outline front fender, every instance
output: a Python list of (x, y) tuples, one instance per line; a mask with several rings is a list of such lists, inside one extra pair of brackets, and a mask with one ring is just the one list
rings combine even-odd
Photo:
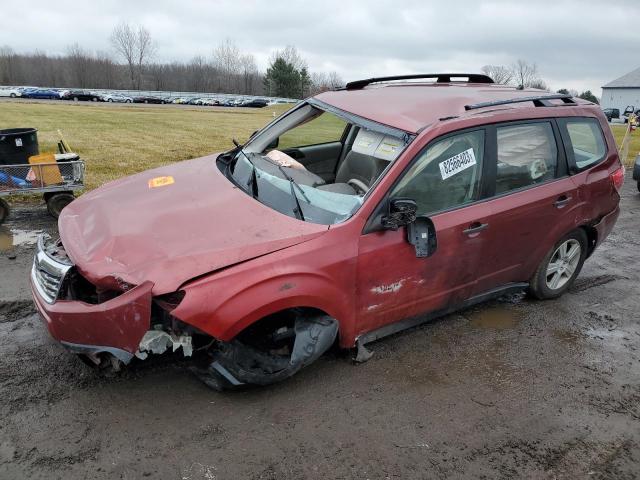
[(352, 298), (355, 290), (355, 283), (349, 275), (335, 275), (335, 269), (303, 270), (294, 263), (281, 267), (276, 265), (259, 267), (250, 263), (206, 277), (184, 287), (185, 297), (177, 308), (172, 311), (172, 315), (220, 340), (228, 342), (244, 329), (260, 319), (283, 310), (296, 307), (309, 307), (321, 310), (339, 322), (340, 342), (342, 346), (352, 346), (349, 338), (353, 337), (354, 313)]

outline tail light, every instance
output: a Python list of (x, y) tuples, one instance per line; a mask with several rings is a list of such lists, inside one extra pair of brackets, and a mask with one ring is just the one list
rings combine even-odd
[(624, 166), (622, 166), (609, 175), (612, 183), (612, 184), (619, 194), (621, 190), (624, 182), (625, 174), (625, 170)]

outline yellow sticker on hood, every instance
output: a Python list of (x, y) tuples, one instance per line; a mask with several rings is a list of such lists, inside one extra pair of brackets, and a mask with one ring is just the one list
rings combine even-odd
[(153, 178), (148, 181), (148, 185), (150, 189), (153, 188), (161, 187), (173, 184), (175, 179), (171, 176), (160, 176), (162, 177), (157, 177)]

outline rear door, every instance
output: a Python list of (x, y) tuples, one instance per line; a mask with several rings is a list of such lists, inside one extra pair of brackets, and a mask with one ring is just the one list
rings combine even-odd
[(435, 225), (438, 245), (434, 254), (426, 258), (417, 258), (414, 247), (408, 243), (406, 229), (366, 231), (360, 236), (357, 269), (357, 301), (358, 335), (423, 312), (439, 310), (458, 304), (467, 298), (475, 281), (476, 270), (486, 237), (481, 225), (486, 224), (489, 210), (485, 203), (479, 202), (485, 139), (485, 130), (481, 128), (454, 133), (436, 140), (419, 154), (391, 190), (388, 198), (409, 198), (417, 202), (419, 215), (429, 216)]
[(489, 128), (488, 135), (490, 145), (487, 156), (489, 201), (490, 215), (486, 227), (487, 241), (479, 267), (477, 281), (474, 287), (474, 294), (480, 294), (509, 283), (528, 281), (540, 261), (559, 238), (573, 228), (578, 203), (576, 187), (572, 178), (568, 175), (565, 151), (555, 119), (498, 124)]

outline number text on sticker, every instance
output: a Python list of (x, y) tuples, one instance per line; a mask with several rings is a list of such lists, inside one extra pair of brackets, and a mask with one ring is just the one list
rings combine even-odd
[(444, 161), (439, 164), (441, 175), (443, 180), (448, 178), (476, 164), (476, 161), (473, 149), (470, 148)]

